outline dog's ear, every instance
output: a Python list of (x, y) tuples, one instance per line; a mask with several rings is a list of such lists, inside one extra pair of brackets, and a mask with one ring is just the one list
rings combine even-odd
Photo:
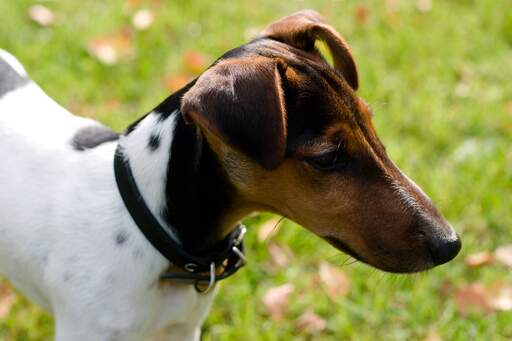
[(349, 47), (341, 36), (336, 32), (334, 28), (324, 22), (323, 18), (315, 11), (311, 10), (303, 10), (282, 19), (270, 25), (262, 32), (261, 36), (277, 40), (300, 49), (308, 51), (313, 51), (316, 40), (324, 41), (327, 45), (333, 57), (334, 67), (340, 71), (349, 85), (356, 91), (358, 87), (358, 75), (356, 65)]
[(192, 88), (183, 96), (181, 104), (181, 111), (186, 122), (193, 122), (201, 128), (211, 133), (230, 146), (244, 153), (267, 169), (272, 169), (278, 166), (285, 156), (286, 144), (286, 130), (285, 107), (280, 75), (285, 67), (282, 61), (263, 57), (222, 60), (202, 74)]

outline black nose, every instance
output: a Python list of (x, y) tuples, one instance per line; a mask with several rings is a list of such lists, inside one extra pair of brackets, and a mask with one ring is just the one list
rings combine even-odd
[(461, 241), (457, 235), (455, 239), (451, 239), (445, 240), (447, 239), (437, 238), (431, 242), (430, 248), (430, 252), (434, 263), (434, 265), (440, 265), (445, 263), (453, 259), (459, 252), (461, 248)]

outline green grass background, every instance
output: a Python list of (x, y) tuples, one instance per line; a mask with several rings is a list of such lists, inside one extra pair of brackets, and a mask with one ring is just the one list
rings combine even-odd
[[(298, 1), (143, 1), (138, 6), (152, 8), (156, 16), (154, 24), (146, 31), (133, 33), (134, 58), (111, 66), (103, 65), (89, 55), (84, 47), (92, 37), (114, 34), (130, 24), (135, 0), (41, 1), (58, 15), (58, 22), (51, 28), (42, 28), (29, 20), (26, 9), (36, 2), (25, 0), (0, 0), (0, 46), (18, 56), (34, 79), (56, 100), (76, 113), (94, 117), (119, 130), (149, 110), (170, 93), (164, 82), (167, 76), (183, 73), (183, 55), (188, 50), (199, 51), (210, 62), (228, 49), (244, 43), (251, 34), (277, 18), (303, 8), (315, 8), (346, 38), (353, 50), (360, 72), (360, 95), (370, 103), (376, 113), (374, 123), (391, 156), (401, 168), (421, 185), (462, 236), (463, 251), (453, 262), (420, 275), (404, 276), (385, 274), (359, 263), (340, 267), (350, 277), (351, 287), (348, 296), (333, 300), (313, 284), (318, 262), (325, 259), (339, 266), (346, 258), (313, 235), (290, 222), (284, 222), (274, 240), (291, 247), (295, 255), (291, 265), (274, 273), (264, 267), (269, 257), (266, 245), (256, 239), (257, 228), (268, 216), (249, 218), (248, 266), (223, 284), (204, 327), (204, 340), (420, 340), (434, 330), (444, 340), (512, 340), (512, 312), (462, 315), (457, 312), (452, 290), (443, 296), (441, 287), (459, 288), (474, 281), (489, 285), (496, 282), (512, 283), (512, 270), (499, 264), (473, 270), (464, 265), (464, 256), (512, 242), (512, 81), (512, 5), (511, 1), (475, 0), (434, 1), (432, 11), (419, 11), (415, 1), (388, 0)], [(52, 319), (20, 296), (11, 312), (0, 323), (0, 340), (50, 340), (53, 332)], [(286, 319), (278, 323), (269, 319), (260, 300), (267, 288), (289, 282), (295, 286)], [(316, 335), (297, 332), (295, 319), (306, 310), (314, 311), (327, 321), (327, 330)], [(363, 23), (356, 14), (365, 11), (369, 15)]]

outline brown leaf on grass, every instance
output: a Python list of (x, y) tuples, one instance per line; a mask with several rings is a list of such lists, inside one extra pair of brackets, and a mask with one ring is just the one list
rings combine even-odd
[(490, 313), (494, 311), (494, 309), (489, 300), (486, 288), (480, 283), (474, 283), (459, 289), (456, 294), (455, 300), (457, 309), (462, 315), (466, 315), (470, 313)]
[(90, 39), (87, 44), (87, 49), (90, 54), (102, 63), (106, 65), (112, 65), (116, 64), (121, 60), (126, 60), (131, 58), (134, 54), (133, 40), (131, 31), (128, 29), (124, 29), (120, 32), (113, 35), (101, 36)]
[(504, 106), (505, 107), (505, 111), (510, 115), (512, 115), (512, 101), (507, 101)]
[(432, 331), (422, 340), (425, 341), (442, 341), (442, 339), (438, 333), (437, 331)]
[(344, 296), (348, 293), (350, 285), (349, 280), (345, 273), (342, 270), (335, 267), (326, 262), (321, 262), (319, 266), (319, 276), (323, 284), (325, 290), (328, 295), (334, 300), (340, 297)]
[(358, 5), (355, 9), (355, 15), (356, 21), (358, 24), (363, 25), (367, 23), (370, 14), (370, 10), (368, 6), (362, 5)]
[(16, 300), (16, 296), (10, 288), (10, 287), (4, 284), (0, 284), (0, 319), (2, 319), (6, 317), (10, 311)]
[(326, 321), (317, 314), (311, 311), (306, 311), (297, 319), (296, 324), (296, 328), (301, 332), (309, 333), (311, 334), (320, 332), (325, 330), (327, 326)]
[(279, 218), (273, 218), (266, 221), (266, 222), (261, 225), (258, 231), (258, 239), (260, 242), (264, 242), (268, 240), (273, 236), (274, 236), (277, 231), (277, 226), (279, 222)]
[(428, 12), (432, 10), (432, 0), (417, 0), (416, 3), (416, 8), (421, 12)]
[(495, 283), (488, 291), (488, 297), (490, 304), (495, 310), (500, 311), (512, 311), (512, 286), (501, 283)]
[(494, 255), (496, 260), (507, 266), (512, 267), (512, 244), (508, 244), (500, 247), (495, 250)]
[(148, 29), (152, 24), (154, 20), (153, 12), (148, 9), (142, 9), (140, 10), (139, 10), (133, 15), (132, 20), (132, 24), (134, 28), (140, 31)]
[(268, 250), (270, 257), (271, 262), (274, 267), (282, 268), (287, 266), (293, 258), (293, 253), (289, 247), (285, 245), (279, 245), (276, 243), (270, 243), (268, 246)]
[(56, 18), (53, 12), (48, 8), (42, 5), (34, 5), (30, 7), (28, 11), (28, 15), (33, 21), (42, 26), (50, 26), (54, 24)]
[(262, 302), (271, 318), (276, 321), (282, 321), (286, 313), (288, 308), (289, 300), (290, 296), (294, 290), (294, 286), (289, 283), (283, 285), (271, 288), (267, 290), (262, 299)]
[(185, 72), (195, 75), (202, 73), (205, 68), (207, 63), (206, 59), (203, 55), (196, 51), (192, 50), (189, 50), (184, 53), (183, 60), (183, 68)]
[(181, 74), (177, 74), (165, 78), (165, 82), (166, 88), (172, 92), (174, 92), (180, 89), (188, 83), (191, 79), (191, 77)]
[(491, 253), (487, 251), (482, 251), (484, 252), (479, 252), (474, 254), (468, 255), (465, 259), (465, 264), (470, 267), (480, 267), (486, 265), (488, 265), (492, 263), (494, 258), (492, 254), (493, 253)]

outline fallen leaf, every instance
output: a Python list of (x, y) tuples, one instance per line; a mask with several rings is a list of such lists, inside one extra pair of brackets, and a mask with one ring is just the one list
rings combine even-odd
[(206, 67), (206, 59), (203, 55), (196, 51), (193, 50), (189, 50), (184, 53), (183, 60), (183, 68), (185, 72), (195, 75), (200, 74)]
[(261, 243), (266, 241), (276, 234), (277, 230), (277, 226), (279, 223), (279, 219), (277, 218), (273, 218), (266, 221), (266, 222), (261, 225), (258, 231), (258, 239)]
[(512, 115), (512, 101), (507, 101), (505, 104), (505, 108), (506, 112), (510, 115)]
[(175, 74), (177, 75), (170, 76), (166, 78), (165, 77), (165, 82), (166, 88), (172, 92), (174, 92), (180, 89), (188, 83), (191, 79), (191, 77), (181, 74)]
[(262, 299), (262, 302), (271, 318), (276, 321), (282, 321), (287, 311), (290, 296), (294, 290), (294, 286), (289, 283), (283, 285), (271, 288), (267, 290)]
[(34, 5), (29, 8), (28, 13), (29, 16), (33, 21), (42, 26), (49, 26), (54, 24), (55, 22), (55, 16), (53, 12), (48, 8), (42, 5)]
[(280, 268), (286, 267), (289, 264), (293, 257), (293, 253), (289, 247), (285, 245), (279, 245), (276, 243), (270, 243), (268, 246), (268, 250), (273, 267), (274, 266)]
[(442, 341), (442, 339), (438, 333), (436, 332), (438, 331), (432, 331), (422, 340), (425, 341)]
[(507, 266), (512, 267), (512, 244), (508, 244), (500, 247), (496, 249), (494, 255), (496, 259), (497, 260), (503, 264)]
[(489, 313), (494, 311), (494, 310), (489, 300), (488, 295), (486, 289), (482, 284), (478, 283), (474, 283), (459, 289), (456, 294), (455, 300), (457, 309), (462, 315), (466, 315), (470, 313)]
[(494, 259), (493, 254), (487, 251), (482, 251), (484, 252), (480, 252), (473, 254), (470, 255), (465, 258), (465, 264), (470, 267), (478, 267), (490, 264), (493, 260)]
[(456, 97), (463, 98), (468, 97), (470, 94), (471, 89), (469, 85), (465, 82), (462, 81), (458, 83), (457, 84), (454, 89), (454, 94)]
[(154, 20), (154, 18), (153, 14), (150, 10), (146, 9), (143, 9), (139, 10), (133, 15), (132, 20), (132, 25), (133, 25), (135, 29), (140, 30), (140, 31), (148, 29), (152, 24)]
[(452, 282), (448, 280), (444, 280), (441, 284), (438, 290), (440, 295), (444, 297), (450, 297), (452, 296), (455, 289), (453, 284)]
[(132, 40), (132, 35), (129, 29), (125, 29), (117, 34), (97, 37), (90, 39), (87, 44), (87, 49), (90, 54), (104, 64), (109, 65), (113, 65), (117, 63), (122, 59), (126, 60), (134, 56), (134, 50)]
[(358, 5), (355, 10), (355, 17), (358, 24), (363, 25), (367, 23), (370, 13), (368, 6), (362, 5)]
[(16, 297), (12, 290), (7, 285), (3, 284), (1, 285), (0, 286), (0, 319), (2, 319), (6, 317), (10, 311), (16, 300)]
[(432, 10), (432, 0), (417, 0), (416, 5), (416, 7), (419, 11), (424, 12), (428, 12)]
[(306, 311), (297, 319), (296, 324), (297, 329), (301, 332), (314, 333), (320, 332), (326, 329), (327, 325), (326, 321), (317, 314), (311, 311)]
[(335, 267), (326, 262), (321, 262), (319, 266), (319, 276), (328, 295), (334, 300), (339, 297), (345, 296), (348, 293), (350, 284), (349, 285), (349, 280), (345, 273), (342, 270)]
[(508, 286), (502, 283), (497, 283), (491, 287), (488, 291), (488, 297), (491, 305), (495, 310), (502, 311), (512, 311), (512, 286)]

